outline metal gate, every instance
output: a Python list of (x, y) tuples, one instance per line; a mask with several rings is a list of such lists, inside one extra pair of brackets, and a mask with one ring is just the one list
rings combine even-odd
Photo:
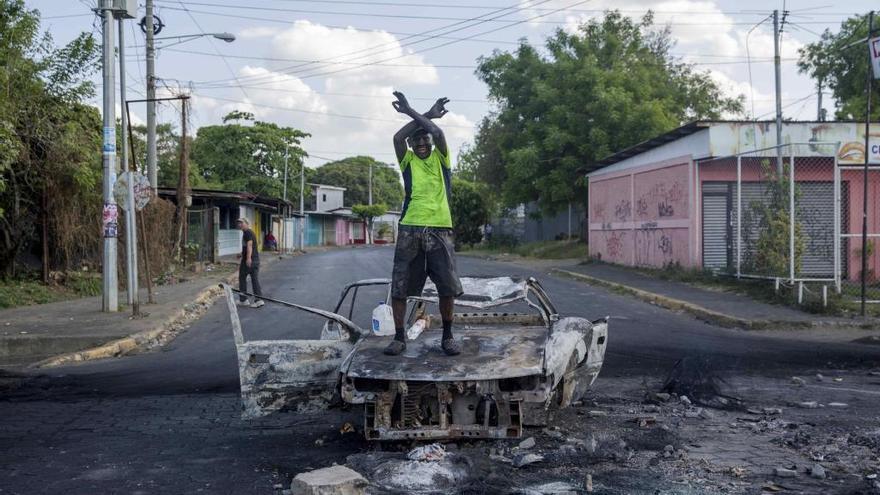
[(702, 246), (703, 264), (704, 268), (716, 270), (726, 270), (730, 267), (729, 205), (730, 201), (729, 194), (729, 188), (727, 183), (705, 183), (702, 187), (703, 196), (702, 205), (703, 216), (702, 221)]
[(795, 143), (700, 161), (697, 165), (702, 208), (703, 264), (706, 268), (724, 270), (739, 277), (763, 278), (798, 287), (799, 293), (803, 292), (805, 282), (840, 288), (842, 259), (838, 235), (841, 226), (837, 158), (838, 143), (808, 143)]

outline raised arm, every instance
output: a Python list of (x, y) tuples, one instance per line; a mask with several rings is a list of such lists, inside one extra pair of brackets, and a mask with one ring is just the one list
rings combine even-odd
[(444, 156), (448, 156), (448, 150), (443, 131), (435, 124), (430, 120), (436, 118), (440, 118), (448, 112), (445, 108), (445, 104), (449, 102), (448, 98), (442, 98), (438, 99), (429, 111), (424, 114), (420, 114), (411, 108), (402, 92), (394, 92), (393, 94), (398, 99), (391, 104), (399, 112), (410, 116), (413, 120), (401, 128), (394, 136), (394, 142), (395, 152), (397, 156), (398, 162), (402, 160), (406, 152), (406, 138), (420, 127), (424, 129), (431, 134), (435, 145)]

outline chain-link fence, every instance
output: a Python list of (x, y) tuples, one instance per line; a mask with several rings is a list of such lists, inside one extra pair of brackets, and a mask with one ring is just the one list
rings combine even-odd
[(824, 296), (829, 287), (839, 290), (842, 270), (840, 192), (837, 161), (838, 143), (813, 142), (789, 144), (698, 162), (698, 181), (701, 192), (703, 266), (741, 277), (770, 279), (779, 284), (795, 285), (801, 299), (805, 290), (811, 290), (804, 283), (820, 286)]
[[(862, 296), (862, 267), (864, 253), (865, 297), (867, 303), (880, 303), (880, 254), (877, 249), (880, 238), (880, 174), (880, 168), (876, 165), (869, 166), (867, 172), (864, 166), (856, 165), (843, 165), (838, 167), (838, 193), (840, 200), (841, 288), (841, 293), (847, 298), (860, 300)], [(863, 232), (867, 233), (865, 245), (863, 249)], [(863, 231), (863, 222), (867, 228)]]

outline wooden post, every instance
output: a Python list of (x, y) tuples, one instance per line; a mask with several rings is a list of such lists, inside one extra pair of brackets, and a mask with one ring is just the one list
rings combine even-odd
[(188, 97), (181, 96), (181, 136), (179, 166), (179, 175), (177, 193), (178, 221), (178, 241), (177, 245), (178, 253), (178, 258), (184, 266), (186, 263), (186, 245), (188, 205), (187, 207), (188, 187), (188, 161), (187, 138), (187, 111)]

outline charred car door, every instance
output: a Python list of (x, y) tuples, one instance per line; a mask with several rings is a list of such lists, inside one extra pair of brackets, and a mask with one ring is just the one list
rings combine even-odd
[(354, 348), (355, 342), (364, 331), (349, 320), (335, 313), (315, 308), (263, 298), (270, 301), (323, 317), (343, 329), (349, 338), (342, 340), (259, 340), (245, 341), (237, 311), (234, 292), (230, 286), (223, 284), (235, 340), (241, 386), (242, 404), (242, 417), (248, 419), (283, 411), (306, 412), (325, 409), (338, 398), (339, 367)]

